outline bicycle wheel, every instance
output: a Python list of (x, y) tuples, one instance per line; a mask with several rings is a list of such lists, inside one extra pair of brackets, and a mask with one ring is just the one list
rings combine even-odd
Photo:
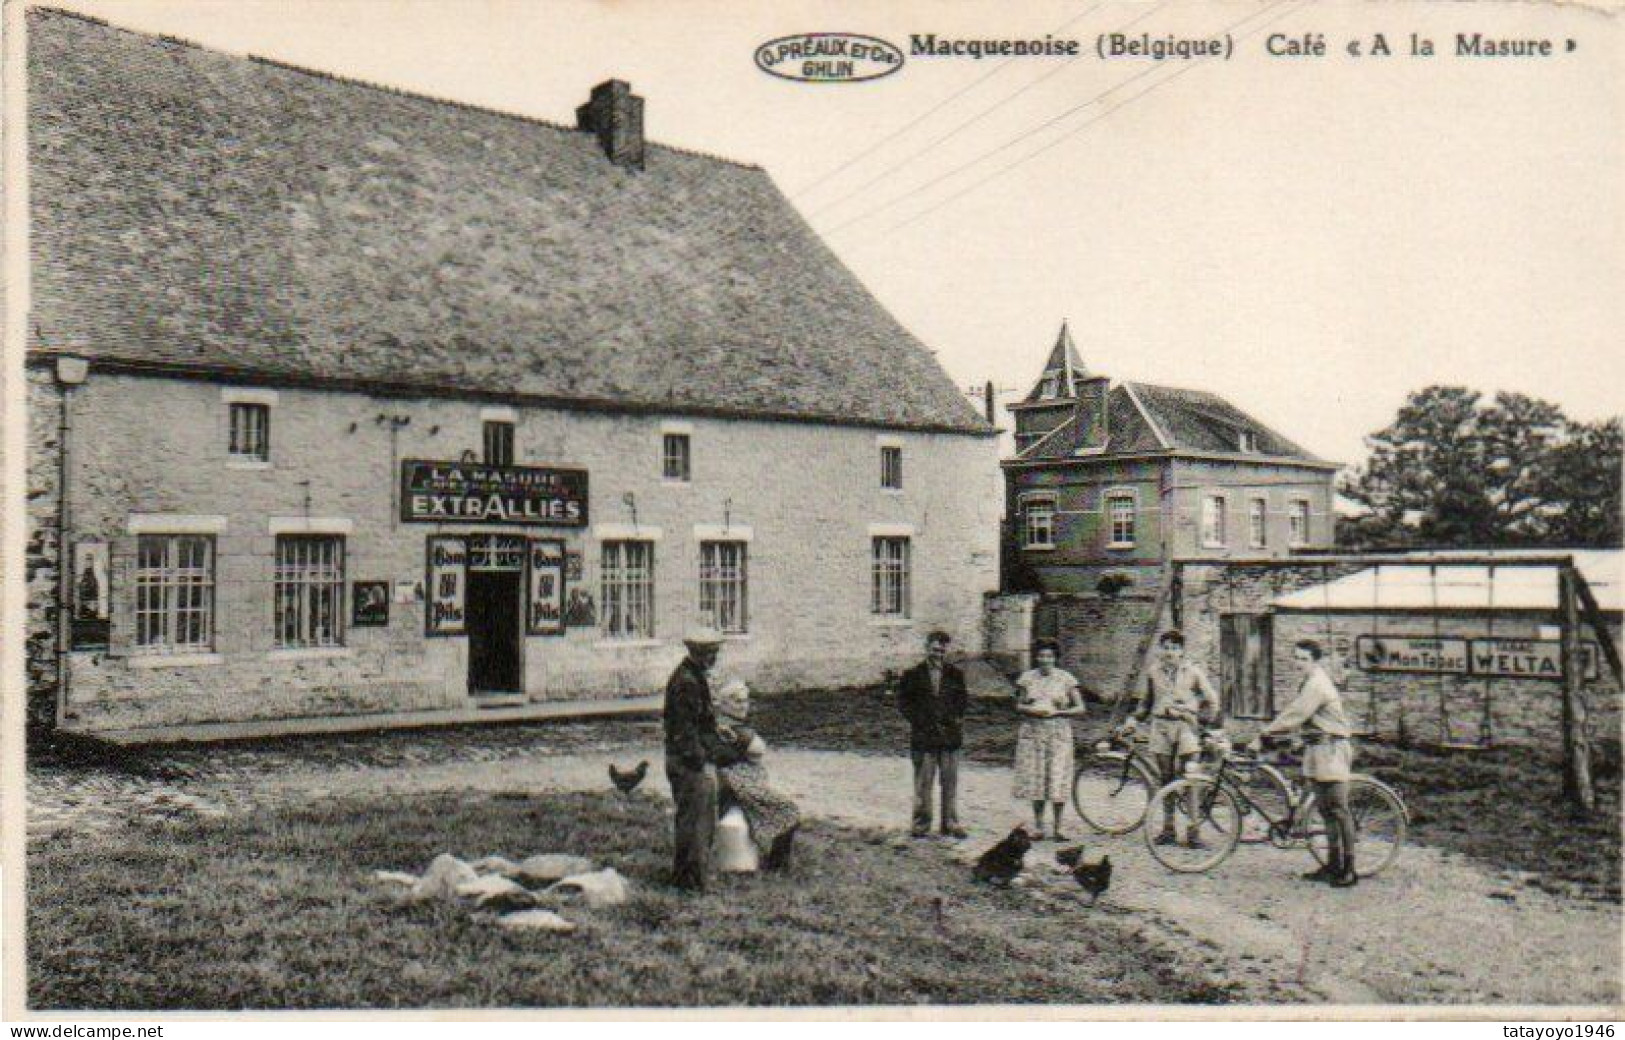
[(1073, 807), (1084, 823), (1097, 832), (1112, 835), (1128, 834), (1142, 823), (1155, 783), (1143, 765), (1130, 755), (1119, 752), (1090, 754), (1075, 774), (1073, 789)]
[(1289, 782), (1275, 769), (1262, 765), (1254, 765), (1243, 769), (1232, 766), (1228, 774), (1248, 798), (1238, 800), (1242, 815), (1241, 842), (1252, 844), (1270, 842), (1278, 836), (1272, 832), (1272, 821), (1285, 821), (1292, 807), (1292, 792)]
[[(1212, 869), (1231, 854), (1239, 841), (1242, 823), (1241, 811), (1234, 794), (1204, 777), (1187, 777), (1165, 786), (1154, 794), (1147, 811), (1144, 839), (1152, 856), (1170, 870), (1183, 873), (1196, 873)], [(1172, 840), (1165, 841), (1162, 822), (1171, 818), (1174, 825)]]
[[(1349, 786), (1349, 804), (1356, 834), (1355, 860), (1357, 873), (1362, 877), (1375, 877), (1395, 861), (1408, 833), (1408, 813), (1397, 793), (1379, 781), (1368, 777), (1354, 777)], [(1309, 823), (1307, 835), (1310, 850), (1320, 865), (1328, 863), (1329, 847), (1314, 795), (1312, 791), (1303, 810)]]

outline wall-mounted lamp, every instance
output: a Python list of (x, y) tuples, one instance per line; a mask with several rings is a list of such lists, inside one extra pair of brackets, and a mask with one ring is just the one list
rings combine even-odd
[(634, 493), (630, 491), (623, 493), (622, 499), (623, 503), (627, 508), (631, 516), (632, 525), (634, 529), (638, 526), (636, 502)]

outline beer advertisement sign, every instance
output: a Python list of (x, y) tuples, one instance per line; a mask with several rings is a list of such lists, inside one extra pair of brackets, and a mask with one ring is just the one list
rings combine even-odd
[(588, 471), (524, 466), (502, 466), (473, 463), (406, 460), (401, 463), (401, 519), (405, 522), (454, 523), (474, 522), (537, 526), (584, 527), (588, 521)]

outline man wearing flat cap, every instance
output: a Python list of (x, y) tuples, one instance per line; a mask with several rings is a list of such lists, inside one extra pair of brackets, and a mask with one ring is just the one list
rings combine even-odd
[(739, 750), (720, 737), (714, 712), (708, 674), (717, 661), (722, 641), (721, 634), (711, 627), (692, 628), (683, 639), (688, 653), (669, 678), (665, 693), (664, 718), (666, 770), (675, 806), (673, 884), (691, 893), (704, 891), (707, 881), (710, 853), (717, 821), (717, 765), (730, 765), (739, 758)]

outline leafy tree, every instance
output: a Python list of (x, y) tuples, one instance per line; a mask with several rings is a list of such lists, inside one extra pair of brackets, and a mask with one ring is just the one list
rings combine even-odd
[(1408, 546), (1620, 545), (1621, 430), (1618, 418), (1591, 425), (1569, 421), (1558, 406), (1520, 393), (1498, 393), (1490, 403), (1466, 388), (1434, 386), (1412, 393), (1391, 425), (1367, 438), (1370, 458), (1340, 482), (1340, 492), (1369, 511), (1338, 526), (1339, 544), (1363, 548)]

